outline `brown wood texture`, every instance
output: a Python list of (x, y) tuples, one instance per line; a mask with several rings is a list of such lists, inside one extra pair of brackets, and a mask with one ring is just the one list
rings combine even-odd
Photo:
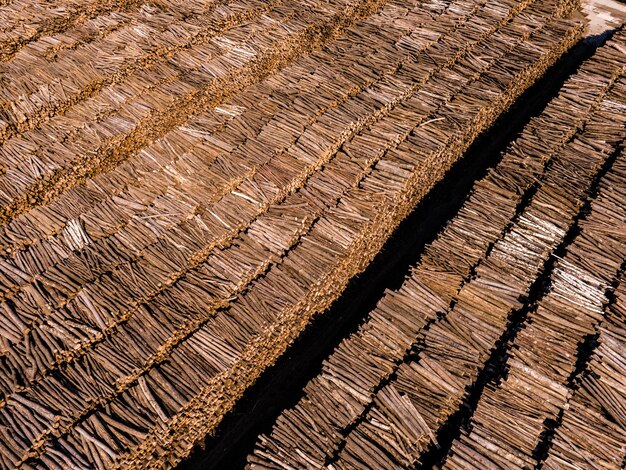
[[(303, 399), (278, 417), (270, 434), (261, 436), (248, 460), (250, 468), (414, 468), (435, 449), (447, 422), (464, 407), (481, 374), (494, 365), (489, 359), (499, 350), (505, 370), (486, 384), (462, 432), (444, 455), (444, 468), (621, 468), (626, 454), (624, 410), (623, 273), (626, 258), (625, 165), (626, 113), (626, 32), (620, 31), (570, 78), (540, 116), (534, 118), (486, 177), (476, 183), (464, 206), (428, 248), (398, 291), (388, 291), (355, 334), (346, 339), (325, 362), (321, 373), (306, 386)], [(531, 294), (539, 280), (539, 295)]]
[[(172, 468), (214, 430), (252, 384), (373, 259), (393, 231), (479, 136), (581, 36), (583, 27), (570, 0), (377, 0), (45, 1), (12, 0), (0, 6), (0, 442), (1, 468)], [(438, 423), (456, 409), (514, 309), (587, 197), (587, 191), (622, 128), (608, 121), (619, 111), (608, 105), (622, 98), (622, 76), (607, 46), (602, 67), (587, 67), (582, 84), (573, 80), (524, 146), (538, 145), (532, 156), (515, 150), (475, 190), (465, 209), (430, 248), (403, 288), (386, 296), (363, 330), (340, 346), (322, 375), (307, 388), (307, 405), (285, 413), (271, 438), (264, 438), (250, 462), (298, 466), (411, 465), (434, 437)], [(537, 192), (525, 207), (517, 207), (531, 189)]]

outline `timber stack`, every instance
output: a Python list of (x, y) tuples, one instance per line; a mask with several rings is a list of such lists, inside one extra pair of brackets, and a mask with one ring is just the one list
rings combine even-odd
[[(585, 26), (575, 0), (141, 0), (0, 0), (0, 468), (172, 468), (215, 432), (245, 394), (374, 259), (398, 226), (486, 131), (582, 37)], [(432, 464), (448, 468), (616, 466), (625, 464), (626, 393), (620, 384), (626, 376), (626, 312), (623, 283), (626, 254), (626, 33), (620, 30), (573, 75), (540, 116), (535, 117), (485, 177), (476, 182), (464, 206), (420, 257), (399, 289), (387, 291), (356, 332), (343, 340), (306, 387), (299, 403), (283, 411), (268, 434), (260, 436), (247, 462), (257, 468), (404, 468)]]

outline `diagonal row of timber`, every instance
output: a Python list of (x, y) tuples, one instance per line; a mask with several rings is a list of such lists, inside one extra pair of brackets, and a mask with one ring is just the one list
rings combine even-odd
[[(584, 27), (571, 0), (209, 0), (103, 0), (0, 0), (0, 445), (1, 468), (158, 468), (175, 466), (212, 432), (265, 370), (281, 356), (314, 318), (340, 296), (349, 281), (366, 267), (398, 225), (483, 132), (580, 39)], [(623, 149), (626, 119), (626, 33), (620, 32), (578, 72), (473, 191), (462, 210), (426, 251), (401, 288), (386, 294), (356, 334), (345, 339), (306, 388), (303, 400), (280, 416), (270, 435), (261, 436), (248, 461), (253, 466), (272, 468), (406, 468), (426, 460), (449, 467), (548, 466), (589, 458), (619, 467), (625, 457), (623, 397), (625, 314), (621, 281), (625, 265), (626, 154)]]
[(626, 459), (626, 394), (623, 387), (626, 344), (622, 282), (626, 265), (626, 61), (626, 32), (620, 32), (579, 69), (540, 116), (533, 118), (496, 167), (475, 186), (462, 209), (423, 254), (400, 289), (387, 292), (356, 333), (346, 339), (325, 362), (321, 373), (309, 383), (299, 404), (282, 412), (269, 435), (261, 436), (248, 460), (251, 468), (406, 468), (429, 464), (449, 468), (621, 468)]

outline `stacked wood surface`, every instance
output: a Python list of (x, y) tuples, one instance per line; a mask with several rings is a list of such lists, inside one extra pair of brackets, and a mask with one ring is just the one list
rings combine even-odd
[(560, 424), (551, 443), (551, 450), (545, 462), (544, 468), (585, 467), (591, 464), (601, 468), (624, 467), (626, 452), (626, 440), (623, 435), (626, 424), (626, 392), (624, 388), (624, 377), (626, 373), (626, 306), (625, 302), (626, 286), (622, 269), (620, 284), (614, 291), (602, 323), (598, 328), (596, 335), (598, 344), (585, 371), (579, 376), (576, 390), (568, 396), (568, 401), (560, 418)]
[[(254, 468), (412, 468), (421, 463), (444, 463), (444, 468), (621, 468), (626, 452), (624, 357), (623, 271), (626, 264), (626, 152), (622, 149), (626, 138), (626, 32), (621, 31), (578, 70), (539, 116), (533, 119), (486, 177), (476, 184), (465, 205), (424, 253), (399, 290), (387, 292), (356, 333), (346, 339), (324, 363), (322, 371), (305, 387), (303, 399), (280, 415), (269, 435), (261, 436), (247, 462)], [(439, 447), (443, 438), (463, 424), (463, 431), (448, 450)], [(465, 414), (470, 422), (457, 421)]]
[[(0, 288), (0, 465), (4, 468), (47, 468), (172, 467), (217, 425), (259, 375), (280, 356), (315, 314), (324, 310), (373, 257), (396, 226), (481, 133), (581, 35), (582, 25), (567, 18), (574, 5), (569, 1), (372, 0), (240, 1), (50, 1), (43, 3), (17, 0), (3, 2), (0, 42), (0, 222)], [(445, 274), (434, 282), (450, 288)]]
[[(580, 375), (586, 337), (593, 337), (606, 316), (608, 293), (621, 274), (621, 266), (626, 258), (626, 219), (623, 213), (626, 195), (613, 193), (613, 183), (619, 181), (621, 189), (626, 175), (626, 155), (622, 154), (612, 173), (603, 182), (606, 186), (594, 203), (591, 213), (580, 224), (581, 234), (569, 245), (566, 256), (558, 260), (552, 275), (550, 290), (530, 311), (525, 327), (512, 342), (506, 376), (499, 384), (490, 384), (482, 395), (471, 424), (471, 430), (452, 446), (452, 455), (443, 468), (474, 468), (487, 462), (490, 467), (532, 467), (543, 463), (550, 436), (559, 425), (563, 411), (567, 408), (572, 389), (572, 381)], [(596, 434), (584, 445), (579, 447), (578, 458), (568, 461), (573, 466), (577, 460), (583, 459), (605, 468), (619, 468), (626, 453), (625, 427), (621, 427), (621, 437), (617, 448), (605, 448), (604, 434)]]

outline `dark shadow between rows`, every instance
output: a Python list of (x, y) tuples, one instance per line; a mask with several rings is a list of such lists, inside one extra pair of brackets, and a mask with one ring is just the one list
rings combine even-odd
[(336, 300), (328, 311), (316, 317), (313, 321), (281, 358), (263, 374), (219, 425), (215, 435), (196, 448), (188, 459), (179, 465), (178, 469), (239, 469), (245, 466), (247, 455), (252, 452), (258, 436), (270, 432), (273, 424), (282, 411), (295, 405), (303, 394), (303, 386), (321, 371), (322, 364), (344, 338), (355, 332), (388, 289), (398, 289), (412, 266), (417, 263), (426, 245), (433, 241), (441, 230), (462, 206), (475, 181), (483, 177), (489, 169), (498, 163), (504, 150), (519, 134), (532, 117), (539, 115), (565, 82), (610, 34), (583, 39), (560, 59), (541, 79), (525, 92), (507, 112), (501, 116), (491, 128), (477, 139), (463, 156), (402, 223), (385, 244), (381, 251), (363, 273), (352, 280), (340, 298)]

